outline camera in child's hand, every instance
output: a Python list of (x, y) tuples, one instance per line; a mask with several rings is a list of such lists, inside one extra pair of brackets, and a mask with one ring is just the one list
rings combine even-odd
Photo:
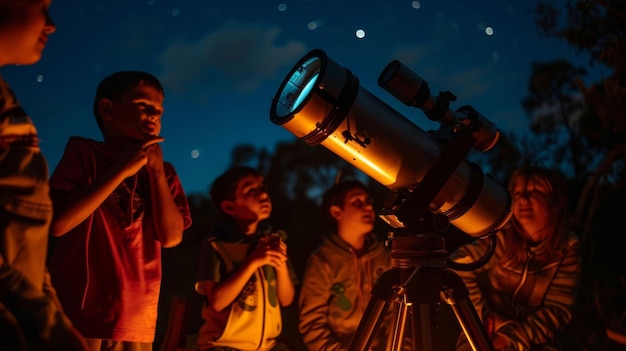
[(279, 250), (280, 247), (281, 237), (279, 233), (272, 233), (266, 235), (262, 237), (262, 241), (267, 244), (270, 248), (275, 250)]

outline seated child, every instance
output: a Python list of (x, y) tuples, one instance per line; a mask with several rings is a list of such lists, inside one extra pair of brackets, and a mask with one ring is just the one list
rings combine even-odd
[[(376, 216), (372, 205), (372, 201), (364, 184), (357, 180), (339, 182), (324, 194), (322, 208), (334, 230), (324, 238), (321, 244), (309, 257), (305, 271), (299, 299), (300, 318), (299, 329), (307, 346), (310, 351), (345, 350), (348, 346), (359, 325), (371, 296), (372, 286), (380, 275), (390, 268), (389, 253), (381, 240), (372, 232)], [(371, 345), (377, 350), (384, 350), (386, 338), (382, 327)]]
[(199, 331), (198, 346), (199, 350), (273, 350), (287, 350), (286, 346), (276, 342), (282, 331), (281, 307), (289, 306), (294, 299), (296, 278), (288, 263), (285, 235), (273, 232), (264, 222), (271, 214), (272, 204), (262, 177), (256, 170), (248, 167), (238, 167), (226, 171), (214, 181), (210, 192), (212, 200), (224, 217), (224, 221), (217, 224), (208, 238), (203, 244), (200, 260), (199, 278), (195, 289), (207, 298), (202, 311), (204, 322)]

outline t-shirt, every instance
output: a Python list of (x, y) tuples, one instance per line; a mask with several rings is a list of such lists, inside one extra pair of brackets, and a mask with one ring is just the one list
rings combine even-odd
[[(66, 234), (59, 238), (49, 264), (54, 286), (67, 314), (84, 336), (90, 338), (109, 339), (133, 342), (154, 342), (161, 278), (161, 245), (157, 239), (150, 215), (150, 186), (147, 173), (143, 170), (122, 182), (87, 219)], [(50, 180), (52, 194), (65, 193), (92, 182), (114, 162), (116, 156), (104, 149), (102, 143), (73, 136), (68, 143), (64, 154)], [(186, 229), (191, 222), (187, 201), (178, 177), (171, 164), (165, 163), (166, 176), (174, 200), (183, 216)]]

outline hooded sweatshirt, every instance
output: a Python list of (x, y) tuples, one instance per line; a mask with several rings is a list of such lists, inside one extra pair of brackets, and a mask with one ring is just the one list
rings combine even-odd
[(358, 255), (345, 241), (335, 234), (325, 237), (320, 245), (309, 257), (303, 278), (299, 301), (300, 316), (299, 321), (299, 330), (310, 351), (320, 351), (343, 350), (349, 345), (350, 341), (360, 322), (371, 296), (370, 293), (373, 285), (381, 274), (390, 268), (388, 251), (380, 239), (375, 235), (370, 233), (366, 239), (366, 249), (364, 254)]

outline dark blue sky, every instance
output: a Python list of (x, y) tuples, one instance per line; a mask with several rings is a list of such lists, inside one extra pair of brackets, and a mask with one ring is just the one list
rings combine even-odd
[[(532, 63), (564, 58), (584, 63), (564, 41), (539, 37), (531, 11), (534, 1), (396, 0), (343, 1), (339, 0), (244, 1), (224, 0), (54, 0), (50, 11), (58, 29), (50, 38), (42, 60), (34, 66), (4, 67), (0, 72), (11, 86), (39, 129), (42, 147), (53, 171), (69, 137), (75, 134), (101, 140), (91, 109), (96, 86), (102, 77), (119, 70), (137, 69), (151, 72), (161, 79), (166, 91), (162, 146), (165, 158), (175, 166), (188, 193), (205, 192), (208, 186), (228, 165), (232, 148), (239, 144), (252, 144), (270, 149), (278, 142), (293, 140), (295, 136), (269, 121), (270, 103), (281, 82), (298, 60), (312, 49), (321, 48), (335, 61), (348, 68), (359, 78), (360, 84), (425, 130), (435, 127), (419, 110), (402, 106), (390, 95), (377, 86), (378, 75), (391, 60), (398, 59), (428, 82), (433, 94), (449, 89), (459, 98), (450, 108), (471, 105), (505, 131), (527, 131), (528, 119), (519, 104), (526, 93)], [(359, 29), (366, 33), (362, 39), (356, 35)]]

